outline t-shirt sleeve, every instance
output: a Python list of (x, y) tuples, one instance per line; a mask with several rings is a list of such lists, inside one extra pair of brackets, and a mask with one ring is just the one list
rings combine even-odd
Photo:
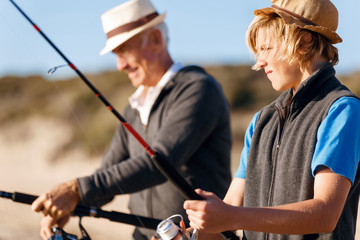
[(246, 170), (248, 159), (249, 152), (250, 148), (250, 145), (253, 134), (255, 128), (256, 122), (259, 112), (257, 112), (253, 117), (253, 118), (249, 125), (245, 134), (244, 145), (241, 155), (240, 159), (240, 163), (238, 168), (234, 176), (240, 178), (245, 179), (246, 174)]
[(332, 104), (326, 117), (318, 128), (317, 137), (317, 142), (314, 153), (311, 168), (314, 177), (319, 166), (325, 166), (331, 169), (333, 172), (346, 177), (353, 183), (355, 178), (356, 173), (360, 158), (360, 102), (358, 99), (351, 97), (342, 97)]

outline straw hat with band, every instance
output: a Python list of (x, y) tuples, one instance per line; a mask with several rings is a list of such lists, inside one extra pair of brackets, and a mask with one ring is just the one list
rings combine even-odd
[(156, 10), (152, 4), (149, 0), (131, 0), (115, 7), (104, 13), (101, 17), (103, 29), (107, 37), (106, 44), (104, 48), (100, 51), (100, 55), (103, 55), (113, 50), (137, 34), (146, 30), (161, 23), (164, 19), (166, 14), (164, 13), (159, 15)]
[(341, 38), (336, 32), (338, 25), (338, 12), (335, 6), (331, 2), (330, 0), (270, 0), (274, 4), (270, 7), (264, 8), (253, 11), (255, 15), (276, 13), (277, 14), (284, 19), (285, 22), (289, 24), (294, 24), (299, 27), (303, 29), (307, 29), (321, 34), (324, 36), (333, 44), (342, 42)]

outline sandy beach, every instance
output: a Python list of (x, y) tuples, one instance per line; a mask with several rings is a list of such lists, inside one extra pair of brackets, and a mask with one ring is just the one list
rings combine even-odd
[[(1, 170), (0, 179), (0, 191), (20, 192), (37, 195), (42, 193), (58, 183), (66, 181), (76, 177), (91, 173), (98, 167), (101, 160), (101, 156), (95, 157), (89, 160), (84, 153), (74, 151), (67, 154), (55, 163), (49, 163), (49, 160), (56, 149), (66, 141), (70, 130), (67, 126), (59, 122), (52, 120), (46, 120), (36, 117), (16, 126), (0, 126), (0, 134)], [(21, 239), (41, 239), (39, 235), (39, 226), (41, 215), (36, 213), (32, 212), (29, 205), (17, 203), (7, 199), (0, 199), (0, 240)], [(131, 234), (134, 226), (114, 222), (104, 219), (85, 217), (82, 222), (92, 239), (98, 240), (127, 239), (131, 239)], [(104, 210), (110, 210), (128, 213), (127, 205), (128, 201), (128, 195), (118, 197), (111, 203), (103, 207)], [(73, 217), (65, 228), (65, 231), (80, 236), (77, 217)], [(239, 155), (237, 151), (234, 155)], [(356, 239), (360, 239), (358, 235)]]
[[(67, 139), (69, 129), (59, 122), (34, 118), (19, 126), (15, 127), (4, 127), (0, 128), (0, 145), (1, 159), (0, 190), (10, 192), (19, 192), (37, 195), (42, 193), (58, 183), (66, 181), (76, 177), (91, 173), (97, 168), (101, 160), (101, 156), (89, 160), (85, 160), (86, 156), (80, 152), (72, 152), (63, 157), (62, 160), (54, 164), (50, 164), (48, 160), (58, 146), (60, 146)], [(0, 240), (21, 239), (41, 239), (39, 234), (41, 214), (33, 213), (29, 205), (14, 202), (7, 199), (0, 199)], [(134, 226), (114, 222), (104, 219), (84, 217), (82, 223), (92, 239), (100, 240), (111, 239), (131, 239), (131, 234)], [(128, 212), (127, 205), (129, 196), (125, 195), (116, 198), (113, 202), (103, 207), (104, 210), (124, 212)], [(65, 228), (65, 231), (81, 236), (78, 225), (78, 217), (73, 217)]]

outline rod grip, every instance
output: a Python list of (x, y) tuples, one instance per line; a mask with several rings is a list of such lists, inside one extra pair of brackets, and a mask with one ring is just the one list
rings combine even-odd
[[(119, 212), (114, 211), (108, 212), (110, 211), (105, 211), (99, 208), (93, 208), (85, 206), (78, 204), (74, 210), (73, 215), (81, 217), (88, 216), (98, 218), (105, 218), (111, 221), (142, 227), (155, 230), (157, 226), (161, 221), (160, 219), (157, 219)], [(17, 192), (12, 193), (0, 191), (0, 197), (8, 198), (16, 202), (31, 205), (38, 196)]]
[(12, 195), (12, 200), (16, 202), (27, 204), (32, 204), (33, 202), (38, 196), (27, 194), (22, 193), (18, 192), (14, 192)]

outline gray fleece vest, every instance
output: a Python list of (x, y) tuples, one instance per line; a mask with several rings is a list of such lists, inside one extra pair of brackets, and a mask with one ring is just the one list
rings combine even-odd
[[(302, 201), (313, 198), (313, 190), (314, 178), (311, 171), (311, 163), (316, 143), (316, 135), (319, 126), (326, 116), (331, 105), (339, 98), (345, 96), (356, 97), (336, 79), (333, 67), (329, 64), (319, 70), (300, 86), (296, 94), (292, 96), (291, 91), (285, 92), (275, 101), (260, 111), (252, 139), (247, 168), (244, 207), (260, 207), (273, 206)], [(359, 195), (359, 180), (360, 173), (358, 168), (355, 182), (351, 189), (341, 216), (334, 232), (329, 234), (291, 235), (283, 235), (244, 231), (245, 239), (251, 240), (260, 239), (264, 240), (287, 239), (295, 240), (306, 239), (343, 239), (349, 240), (354, 239)]]

